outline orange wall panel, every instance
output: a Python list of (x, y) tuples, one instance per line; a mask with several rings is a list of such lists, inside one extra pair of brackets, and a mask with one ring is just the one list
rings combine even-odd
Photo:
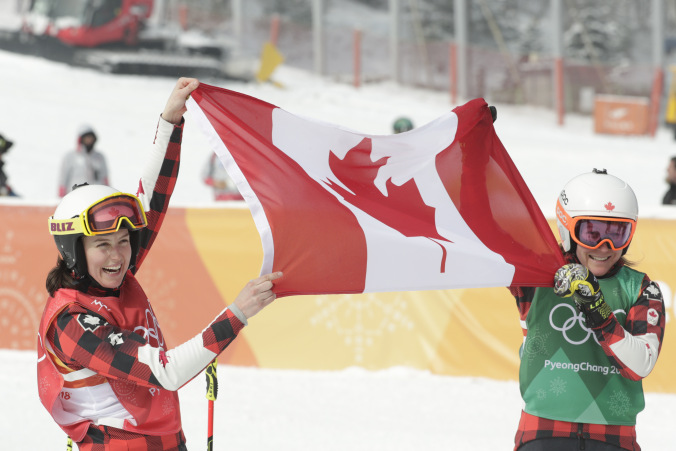
[[(522, 337), (516, 303), (505, 287), (430, 291), (283, 297), (251, 319), (250, 324), (219, 358), (219, 363), (289, 369), (335, 370), (353, 366), (374, 370), (395, 366), (407, 366), (442, 374), (516, 380), (518, 376), (518, 352)], [(226, 305), (231, 303), (244, 285), (258, 274), (262, 260), (260, 239), (248, 209), (223, 207), (198, 209), (171, 208), (168, 213), (157, 241), (137, 276), (151, 300), (169, 346), (178, 345), (200, 332)], [(0, 348), (35, 350), (37, 327), (46, 298), (45, 279), (57, 256), (53, 241), (47, 230), (47, 219), (54, 207), (0, 205), (0, 312)], [(664, 293), (668, 316), (667, 331), (656, 370), (643, 382), (647, 390), (676, 393), (676, 384), (672, 376), (676, 368), (676, 335), (669, 331), (673, 324), (676, 251), (675, 220), (642, 219), (627, 257), (659, 283)]]
[(650, 106), (648, 98), (619, 96), (604, 96), (600, 95), (595, 97), (594, 108), (594, 124), (595, 132), (601, 134), (638, 135), (644, 135), (648, 133), (649, 106)]

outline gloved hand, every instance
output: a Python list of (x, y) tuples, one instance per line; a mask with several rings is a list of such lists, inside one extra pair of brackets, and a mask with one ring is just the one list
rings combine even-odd
[(612, 311), (606, 302), (602, 293), (597, 279), (587, 268), (580, 264), (568, 264), (563, 266), (555, 273), (554, 282), (554, 291), (557, 296), (564, 297), (568, 297), (572, 296), (577, 308), (585, 315), (588, 327), (593, 328), (601, 327), (612, 314)]

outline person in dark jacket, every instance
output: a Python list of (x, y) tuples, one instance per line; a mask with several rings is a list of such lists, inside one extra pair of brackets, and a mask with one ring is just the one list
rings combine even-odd
[(8, 178), (3, 169), (4, 165), (3, 157), (9, 150), (12, 146), (13, 142), (8, 140), (1, 135), (0, 136), (0, 196), (17, 196), (7, 182)]
[(665, 180), (669, 185), (669, 189), (665, 194), (662, 201), (663, 205), (676, 205), (676, 155), (670, 159), (667, 169), (667, 175)]

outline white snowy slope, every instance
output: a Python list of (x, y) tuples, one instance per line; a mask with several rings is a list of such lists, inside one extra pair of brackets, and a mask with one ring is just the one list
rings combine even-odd
[[(57, 175), (62, 155), (74, 146), (78, 125), (85, 123), (92, 125), (99, 137), (97, 146), (108, 158), (112, 185), (121, 189), (135, 189), (144, 154), (153, 139), (157, 118), (175, 82), (169, 78), (109, 75), (0, 51), (0, 63), (3, 68), (0, 86), (0, 133), (16, 143), (5, 159), (10, 183), (26, 202), (55, 202), (57, 197)], [(558, 126), (553, 111), (497, 104), (498, 118), (495, 126), (499, 136), (546, 216), (551, 217), (559, 190), (573, 176), (596, 167), (603, 168), (627, 181), (637, 193), (642, 216), (675, 216), (676, 209), (660, 207), (661, 198), (667, 187), (664, 181), (666, 162), (676, 151), (672, 130), (660, 128), (656, 138), (595, 135), (591, 118), (571, 115), (566, 117), (564, 126)], [(245, 93), (279, 106), (294, 114), (311, 117), (372, 134), (390, 134), (393, 120), (402, 114), (410, 117), (417, 126), (427, 123), (453, 108), (446, 93), (404, 88), (391, 83), (369, 85), (356, 89), (348, 85), (335, 83), (282, 66), (273, 76), (282, 86), (235, 83), (205, 79), (201, 81)], [(184, 156), (181, 163), (181, 172), (172, 201), (174, 205), (205, 205), (211, 202), (210, 190), (201, 182), (200, 172), (211, 151), (204, 138), (188, 115), (184, 138)]]
[[(254, 450), (510, 450), (521, 406), (517, 383), (470, 378), (446, 377), (400, 367), (372, 373), (355, 367), (337, 372), (279, 371), (219, 366), (220, 394), (216, 406), (215, 450)], [(145, 152), (152, 142), (156, 120), (176, 80), (164, 78), (108, 75), (0, 51), (0, 133), (16, 143), (5, 159), (10, 183), (22, 197), (2, 202), (37, 204), (56, 204), (58, 166), (62, 155), (74, 145), (76, 129), (83, 122), (93, 125), (99, 136), (99, 147), (109, 159), (112, 184), (122, 190), (135, 190)], [(655, 138), (595, 136), (591, 118), (567, 116), (564, 127), (559, 127), (551, 110), (499, 105), (496, 130), (545, 214), (551, 218), (557, 193), (569, 178), (595, 167), (603, 167), (629, 182), (638, 194), (642, 217), (675, 217), (675, 212), (659, 205), (666, 187), (664, 180), (666, 163), (676, 148), (670, 129), (661, 129)], [(282, 89), (269, 85), (226, 83), (214, 80), (201, 80), (256, 96), (291, 112), (374, 134), (389, 134), (392, 121), (401, 114), (411, 117), (416, 125), (424, 124), (452, 108), (445, 93), (409, 89), (386, 83), (355, 89), (283, 67), (274, 76), (286, 88)], [(0, 431), (4, 450), (64, 450), (66, 445), (65, 437), (41, 406), (37, 396), (34, 352), (0, 350), (0, 406)], [(181, 172), (172, 205), (211, 205), (211, 194), (198, 175), (211, 150), (187, 116)], [(676, 450), (676, 395), (648, 393), (646, 411), (639, 416), (638, 435), (644, 451)], [(185, 429), (192, 451), (205, 447), (207, 406), (203, 374), (181, 390)]]
[[(398, 367), (376, 372), (355, 368), (334, 372), (265, 370), (218, 365), (219, 395), (215, 405), (215, 450), (260, 451), (272, 450), (281, 451), (316, 450), (334, 451), (415, 450), (436, 451), (463, 450), (484, 451), (511, 450), (520, 412), (521, 402), (517, 383), (485, 379), (438, 376), (427, 372)], [(61, 451), (65, 449), (66, 436), (53, 422), (38, 400), (35, 378), (35, 357), (34, 353), (2, 350), (0, 356), (5, 371), (0, 372), (3, 406), (0, 411), (3, 451)], [(639, 443), (645, 451), (672, 451), (676, 442), (673, 422), (676, 417), (676, 395), (647, 393), (646, 410), (637, 418)], [(207, 434), (206, 380), (202, 373), (180, 391), (184, 427), (190, 450), (205, 449)]]

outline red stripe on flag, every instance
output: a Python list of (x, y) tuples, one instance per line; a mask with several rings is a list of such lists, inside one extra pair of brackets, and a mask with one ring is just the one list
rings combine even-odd
[(554, 273), (565, 262), (548, 224), (528, 188), (494, 130), (492, 117), (484, 99), (475, 99), (453, 110), (460, 118), (455, 140), (449, 148), (437, 155), (436, 166), (447, 191), (466, 223), (488, 248), (499, 254), (516, 269), (512, 284), (516, 286), (552, 286)]
[(319, 185), (292, 159), (272, 145), (272, 112), (275, 106), (239, 93), (202, 84), (192, 95), (226, 146), (260, 202), (271, 229), (274, 243), (274, 258), (273, 271), (283, 271), (287, 276), (274, 283), (277, 297), (299, 294), (328, 293), (363, 293), (366, 270), (366, 244), (362, 230), (354, 215), (333, 196)]

